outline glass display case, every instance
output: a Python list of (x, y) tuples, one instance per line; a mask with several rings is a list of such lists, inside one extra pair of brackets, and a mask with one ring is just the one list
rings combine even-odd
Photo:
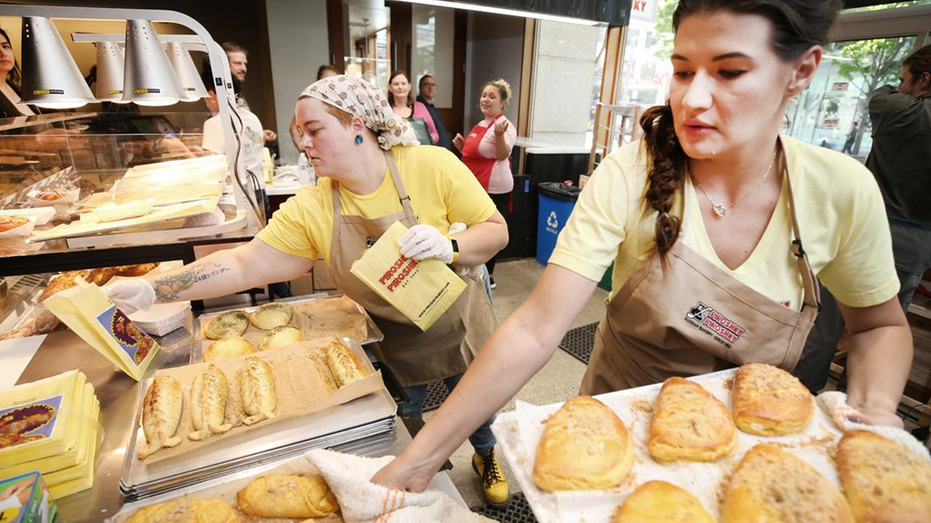
[(207, 113), (123, 112), (66, 113), (0, 120), (0, 276), (56, 270), (76, 269), (174, 259), (193, 260), (192, 247), (199, 244), (235, 241), (253, 237), (263, 220), (255, 177), (262, 174), (242, 170), (240, 176), (230, 176), (226, 158), (202, 147), (218, 138), (203, 135), (204, 122), (211, 116)]

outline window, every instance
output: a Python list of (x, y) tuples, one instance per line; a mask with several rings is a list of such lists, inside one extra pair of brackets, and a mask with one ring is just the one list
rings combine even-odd
[(805, 90), (791, 102), (787, 110), (788, 133), (792, 136), (816, 145), (841, 151), (862, 161), (868, 156), (872, 144), (868, 106), (869, 95), (878, 88), (886, 84), (897, 85), (902, 60), (915, 49), (916, 37), (896, 37), (835, 42), (826, 46), (823, 60), (814, 79)]

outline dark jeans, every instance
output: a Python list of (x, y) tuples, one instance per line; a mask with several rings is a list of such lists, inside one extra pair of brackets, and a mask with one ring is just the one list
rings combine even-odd
[[(497, 209), (501, 214), (506, 219), (510, 212), (509, 210), (511, 195), (511, 193), (505, 193), (503, 194), (489, 194), (489, 195), (495, 204)], [(491, 259), (486, 262), (486, 264), (489, 274), (493, 277), (497, 256), (497, 252)]]
[[(823, 389), (827, 381), (831, 362), (833, 358), (844, 327), (844, 321), (835, 298), (822, 286), (822, 307), (816, 319), (799, 361), (793, 372), (813, 393)], [(905, 311), (924, 273), (931, 265), (931, 232), (920, 228), (893, 223), (890, 225), (896, 269), (900, 284), (898, 300)], [(842, 383), (846, 383), (846, 376), (842, 376)]]
[[(469, 436), (469, 440), (476, 452), (480, 454), (484, 454), (496, 444), (496, 439), (490, 428), (495, 419), (494, 414)], [(404, 388), (411, 401), (400, 406), (401, 414), (418, 414), (422, 419), (424, 401), (427, 389), (427, 385), (419, 385)], [(443, 379), (450, 393), (457, 386), (463, 375), (459, 374)]]

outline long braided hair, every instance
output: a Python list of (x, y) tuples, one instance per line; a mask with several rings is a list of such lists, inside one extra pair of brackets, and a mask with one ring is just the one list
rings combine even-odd
[[(773, 26), (772, 46), (777, 55), (785, 62), (795, 60), (813, 46), (825, 44), (831, 27), (840, 8), (840, 0), (680, 0), (672, 20), (675, 31), (684, 18), (696, 14), (709, 14), (720, 11), (726, 11), (738, 14), (751, 14), (766, 17)], [(677, 241), (682, 221), (669, 213), (676, 195), (683, 185), (688, 158), (684, 152), (675, 133), (672, 109), (668, 101), (666, 105), (652, 107), (643, 113), (640, 124), (644, 134), (643, 141), (649, 160), (648, 185), (646, 193), (646, 206), (658, 212), (655, 224), (655, 239), (657, 251), (665, 265), (667, 253)]]

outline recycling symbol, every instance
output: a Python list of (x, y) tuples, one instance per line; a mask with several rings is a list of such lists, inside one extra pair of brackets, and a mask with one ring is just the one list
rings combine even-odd
[(552, 228), (557, 228), (559, 224), (558, 221), (555, 211), (551, 211), (547, 219), (547, 225)]

